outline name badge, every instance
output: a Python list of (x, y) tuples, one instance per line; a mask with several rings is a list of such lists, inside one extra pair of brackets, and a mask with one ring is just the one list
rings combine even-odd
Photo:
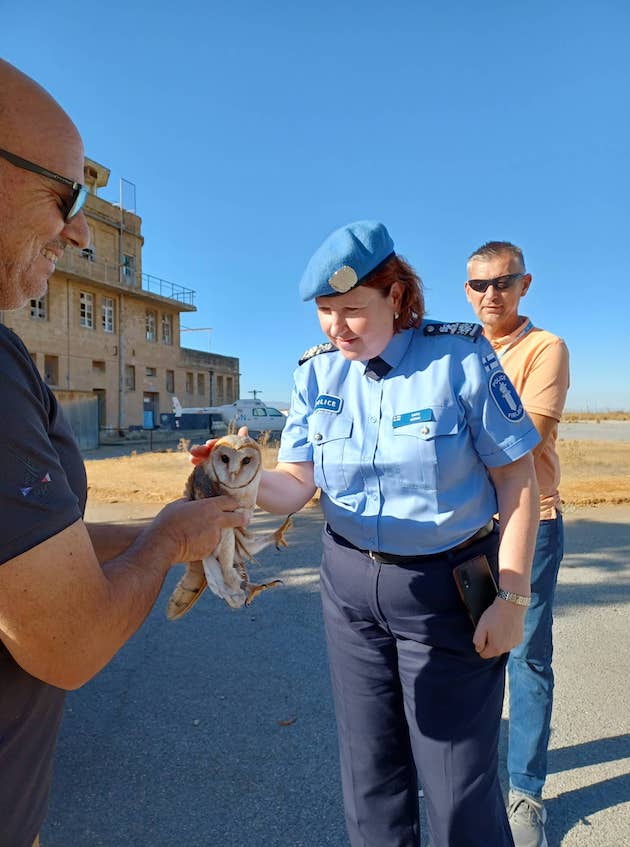
[(343, 403), (342, 398), (336, 396), (323, 394), (317, 397), (315, 404), (315, 410), (324, 410), (338, 414), (341, 410)]
[(393, 416), (392, 423), (393, 428), (397, 428), (415, 423), (433, 421), (433, 413), (431, 409), (421, 409)]
[(497, 406), (502, 414), (508, 421), (516, 423), (522, 420), (524, 416), (524, 408), (518, 395), (508, 376), (502, 371), (495, 371), (491, 376), (489, 380), (489, 386), (490, 392)]

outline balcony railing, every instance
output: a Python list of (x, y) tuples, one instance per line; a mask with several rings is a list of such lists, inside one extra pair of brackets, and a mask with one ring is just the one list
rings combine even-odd
[(179, 285), (148, 274), (142, 273), (142, 288), (147, 291), (190, 305), (194, 305), (195, 291)]
[(189, 305), (194, 306), (195, 291), (146, 273), (139, 274), (126, 267), (97, 260), (78, 251), (68, 248), (64, 252), (57, 265), (58, 270), (67, 272), (92, 281), (136, 290), (141, 289), (151, 293)]

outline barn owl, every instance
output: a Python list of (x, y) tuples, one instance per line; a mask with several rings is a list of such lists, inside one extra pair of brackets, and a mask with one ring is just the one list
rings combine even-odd
[[(256, 535), (241, 527), (222, 529), (220, 541), (212, 554), (201, 561), (190, 562), (169, 600), (167, 608), (167, 619), (174, 620), (186, 613), (199, 598), (207, 586), (233, 608), (239, 608), (250, 603), (259, 592), (280, 584), (281, 579), (261, 584), (250, 584), (245, 565), (258, 552), (271, 543), (287, 546), (284, 535), (291, 525), (290, 515), (275, 532)], [(252, 513), (255, 507), (262, 466), (260, 446), (248, 436), (226, 435), (216, 442), (207, 459), (197, 465), (188, 478), (184, 495), (190, 500), (228, 494), (238, 501), (240, 507)]]

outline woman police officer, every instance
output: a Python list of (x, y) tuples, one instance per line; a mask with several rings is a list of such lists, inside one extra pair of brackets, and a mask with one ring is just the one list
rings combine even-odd
[[(312, 257), (301, 280), (302, 299), (316, 301), (320, 323), (330, 342), (308, 351), (295, 372), (291, 408), (282, 437), (277, 468), (263, 473), (258, 503), (264, 510), (282, 514), (300, 509), (320, 486), (324, 519), (321, 589), (338, 731), (346, 822), (352, 847), (418, 847), (418, 775), (424, 790), (431, 847), (506, 847), (513, 844), (498, 781), (497, 752), (507, 652), (521, 640), (537, 524), (537, 490), (530, 453), (539, 437), (492, 351), (475, 324), (441, 324), (424, 321), (421, 282), (410, 266), (396, 254), (386, 227), (374, 221), (359, 221), (332, 232)], [(451, 575), (454, 566), (482, 552), (490, 561), (503, 594), (485, 612), (474, 631)], [(500, 511), (501, 537), (491, 519)]]

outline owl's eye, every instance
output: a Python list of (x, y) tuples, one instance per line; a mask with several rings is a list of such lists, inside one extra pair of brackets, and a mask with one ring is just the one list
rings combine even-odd
[(251, 458), (249, 457), (244, 457), (242, 461), (242, 465), (246, 465), (250, 463), (251, 462)]
[(228, 464), (229, 462), (229, 458), (227, 455), (223, 454), (221, 456), (221, 460), (224, 464)]

